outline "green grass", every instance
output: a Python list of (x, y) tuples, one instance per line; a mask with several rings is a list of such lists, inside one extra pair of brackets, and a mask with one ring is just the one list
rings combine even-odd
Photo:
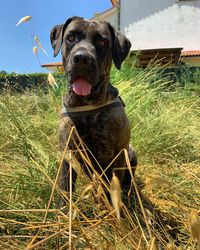
[(121, 96), (126, 104), (126, 108), (132, 127), (132, 140), (133, 144), (136, 148), (142, 162), (175, 162), (180, 163), (195, 162), (200, 160), (199, 143), (200, 134), (199, 111), (200, 102), (198, 92), (191, 91), (186, 87), (179, 86), (178, 83), (174, 84), (168, 82), (166, 78), (161, 78), (158, 68), (150, 67), (143, 71), (139, 71), (132, 70), (132, 74), (128, 74), (129, 70), (125, 68), (124, 72), (120, 73), (118, 78), (116, 78), (117, 74), (115, 74), (115, 80), (120, 91)]
[[(165, 78), (161, 78), (159, 71), (156, 67), (150, 67), (145, 70), (141, 70), (125, 65), (121, 71), (112, 70), (112, 82), (120, 89), (120, 94), (126, 105), (126, 109), (132, 128), (132, 143), (137, 152), (139, 163), (138, 169), (136, 173), (146, 184), (142, 191), (156, 206), (163, 214), (164, 219), (178, 222), (179, 228), (177, 235), (177, 244), (181, 244), (181, 249), (195, 248), (195, 243), (189, 240), (188, 217), (191, 211), (199, 211), (200, 201), (199, 187), (200, 165), (200, 105), (199, 92), (187, 87), (181, 87), (178, 83), (173, 85)], [(10, 235), (19, 235), (34, 236), (37, 231), (33, 229), (25, 230), (24, 227), (37, 225), (43, 221), (45, 212), (35, 212), (27, 209), (43, 209), (47, 208), (56, 174), (62, 158), (58, 148), (57, 129), (58, 125), (61, 94), (63, 90), (63, 86), (55, 90), (50, 89), (46, 94), (36, 90), (22, 94), (4, 92), (0, 97), (0, 202), (0, 233)], [(90, 183), (84, 176), (84, 181), (79, 178), (78, 188), (74, 195), (79, 209), (77, 220), (73, 225), (74, 229), (73, 233), (77, 249), (96, 246), (100, 249), (136, 249), (141, 239), (140, 249), (145, 249), (150, 242), (148, 230), (143, 227), (143, 231), (139, 230), (137, 219), (139, 215), (134, 211), (119, 224), (114, 215), (109, 215), (107, 210), (100, 205), (94, 206), (93, 198), (89, 195), (92, 191), (88, 187), (88, 193), (82, 195), (89, 184), (94, 188), (94, 183)], [(167, 234), (173, 247), (170, 249), (176, 249), (175, 242), (168, 234), (151, 226), (154, 234), (161, 245), (168, 249), (166, 239), (162, 238), (162, 234)], [(58, 216), (61, 222), (68, 223), (68, 213), (65, 217), (49, 212), (46, 223), (58, 223)], [(100, 221), (99, 225), (90, 228), (92, 222), (88, 222), (83, 226), (82, 222), (84, 217), (81, 212), (90, 220), (90, 217)], [(17, 245), (19, 250), (31, 240), (16, 238), (13, 244)], [(59, 228), (52, 227), (43, 231), (42, 236), (47, 236), (56, 232)], [(55, 249), (56, 240), (51, 240), (41, 249)], [(55, 208), (59, 191), (55, 190), (50, 208)], [(61, 244), (66, 244), (68, 236), (62, 234)], [(3, 212), (2, 209), (11, 210), (19, 210), (22, 212)], [(6, 250), (6, 241), (0, 239), (0, 243)], [(141, 235), (141, 231), (147, 238), (146, 242)], [(135, 236), (129, 233), (134, 229)], [(97, 186), (97, 195), (99, 190)]]

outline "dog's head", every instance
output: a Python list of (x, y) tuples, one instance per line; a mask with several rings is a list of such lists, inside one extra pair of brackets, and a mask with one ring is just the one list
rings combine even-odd
[(54, 57), (58, 54), (61, 48), (63, 64), (68, 77), (68, 80), (71, 88), (76, 95), (85, 96), (89, 95), (95, 87), (97, 87), (100, 82), (109, 82), (109, 77), (111, 65), (113, 60), (116, 67), (120, 69), (122, 63), (128, 54), (131, 46), (130, 42), (126, 37), (119, 33), (108, 23), (104, 21), (91, 21), (78, 17), (72, 17), (65, 22), (64, 24), (55, 26), (51, 32), (50, 39), (51, 37), (51, 43), (54, 50)]

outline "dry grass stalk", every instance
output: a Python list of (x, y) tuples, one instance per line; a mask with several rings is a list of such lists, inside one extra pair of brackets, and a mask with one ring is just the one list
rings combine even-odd
[[(79, 213), (77, 214), (86, 220), (81, 222), (77, 220), (73, 226), (75, 230), (81, 230), (80, 228), (82, 227), (83, 231), (83, 235), (80, 237), (84, 237), (87, 243), (92, 242), (95, 240), (98, 241), (99, 239), (97, 235), (99, 234), (103, 237), (104, 233), (99, 229), (108, 223), (112, 225), (114, 230), (119, 233), (117, 227), (116, 222), (112, 219), (113, 217), (114, 209), (113, 212), (105, 201), (106, 197), (105, 198), (103, 194), (103, 203), (105, 203), (107, 211), (112, 211), (103, 217), (100, 221), (98, 216), (96, 220), (88, 218), (82, 213), (78, 207), (81, 201), (78, 197), (79, 203), (72, 204), (73, 208)], [(63, 225), (66, 225), (66, 222), (57, 223), (57, 225), (50, 227), (48, 226), (47, 222), (45, 223), (47, 217), (42, 221), (40, 226), (35, 227), (34, 224), (32, 225), (29, 224), (29, 230), (34, 230), (37, 228), (39, 229), (37, 233), (32, 240), (27, 249), (32, 249), (35, 247), (40, 247), (41, 245), (46, 244), (48, 240), (53, 238), (56, 239), (59, 235), (59, 238), (66, 237), (66, 234), (69, 238), (69, 225), (63, 233), (62, 229)], [(48, 204), (47, 209), (42, 210), (42, 212), (45, 212), (45, 217), (50, 212), (49, 207), (55, 189), (59, 190), (56, 181), (49, 180), (53, 187), (51, 196)], [(106, 185), (103, 180), (96, 172), (96, 177), (93, 183), (88, 186), (87, 192), (92, 189), (95, 184), (98, 180), (99, 185)], [(90, 161), (85, 153), (87, 149), (85, 146), (85, 151), (81, 150), (79, 145), (77, 145), (78, 151), (83, 153), (84, 157), (87, 161), (88, 167), (94, 171), (92, 164), (90, 166)], [(46, 237), (47, 241), (42, 241), (39, 234), (40, 232), (47, 233), (48, 236), (49, 232), (51, 235)], [(69, 215), (63, 214), (60, 210), (56, 210), (60, 216), (61, 215), (69, 223)], [(132, 222), (131, 216), (128, 220), (131, 224), (131, 230), (133, 230), (132, 227), (136, 229), (138, 228)], [(132, 245), (134, 240), (128, 238), (125, 240)], [(95, 227), (96, 235), (92, 233)], [(128, 231), (124, 230), (126, 235), (129, 235)], [(64, 152), (63, 155), (64, 159), (66, 156), (66, 152)], [(55, 230), (59, 230), (58, 234), (55, 234)], [(66, 198), (69, 205), (70, 199)], [(33, 242), (37, 239), (39, 240), (37, 243)], [(91, 247), (93, 247), (95, 243), (91, 243)], [(67, 246), (70, 245), (68, 241)], [(85, 236), (89, 233), (88, 237)], [(74, 235), (72, 239), (75, 239)], [(58, 172), (60, 171), (58, 167)], [(76, 130), (73, 131), (76, 133)], [(129, 213), (126, 214), (129, 216)]]
[(154, 183), (162, 187), (163, 186), (168, 187), (168, 188), (172, 186), (172, 182), (171, 184), (169, 181), (162, 177), (158, 175), (153, 175), (153, 174), (151, 175), (147, 175), (146, 180), (146, 184), (154, 184)]
[[(0, 210), (0, 213), (27, 213), (31, 212), (38, 213), (42, 213), (46, 212), (46, 209), (18, 209), (20, 210), (15, 209), (12, 209), (8, 210)], [(49, 212), (52, 213), (56, 213), (60, 210), (56, 209), (49, 209)]]
[(69, 191), (70, 195), (69, 204), (69, 250), (73, 249), (72, 248), (72, 154), (70, 149), (69, 154), (69, 168), (70, 182), (70, 186)]
[(114, 172), (113, 171), (113, 175), (110, 186), (110, 191), (112, 203), (116, 213), (117, 218), (120, 219), (120, 208), (122, 203), (121, 196), (121, 187), (118, 177), (116, 176)]
[[(71, 157), (72, 157), (71, 161), (72, 167), (75, 171), (79, 177), (83, 176), (83, 170), (79, 162), (74, 155), (74, 154), (71, 153)], [(67, 151), (65, 157), (65, 159), (68, 163), (69, 161), (69, 152)]]
[(42, 46), (42, 45), (39, 39), (36, 35), (34, 35), (34, 39), (38, 46), (42, 51), (42, 52), (48, 56), (47, 52), (46, 52)]
[[(15, 239), (20, 238), (25, 238), (23, 239), (27, 238), (29, 238), (27, 239), (34, 237), (30, 235), (2, 235), (4, 236), (0, 236), (0, 239), (12, 239), (17, 238)], [(43, 239), (46, 237), (44, 236), (40, 236), (37, 238)]]
[[(118, 243), (122, 242), (125, 238), (129, 237), (129, 236), (134, 234), (138, 228), (136, 226), (135, 228), (122, 237), (117, 243)], [(142, 244), (141, 243), (141, 237), (137, 246), (138, 248), (138, 245)]]
[[(166, 222), (170, 221), (177, 222), (181, 226), (176, 228), (184, 233), (176, 242), (180, 247), (176, 247), (173, 243), (172, 247), (166, 245), (166, 237), (163, 238), (164, 230), (160, 227), (157, 231), (157, 226), (152, 219), (150, 215), (145, 211), (148, 218), (153, 222), (150, 226), (153, 233), (162, 249), (177, 249), (196, 248), (196, 242), (187, 244), (188, 234), (187, 235), (188, 224), (186, 224), (184, 214), (188, 211), (181, 209), (183, 205), (188, 208), (192, 206), (196, 212), (199, 208), (199, 196), (197, 186), (199, 182), (199, 149), (199, 132), (197, 124), (199, 116), (199, 102), (194, 109), (194, 113), (179, 118), (175, 113), (179, 114), (178, 110), (175, 106), (179, 103), (186, 102), (184, 106), (180, 106), (180, 110), (185, 110), (190, 104), (189, 99), (181, 95), (179, 96), (171, 92), (164, 96), (164, 102), (158, 97), (157, 93), (153, 92), (151, 87), (146, 88), (142, 82), (142, 89), (139, 85), (136, 89), (135, 84), (131, 79), (131, 88), (134, 91), (128, 92), (127, 86), (123, 87), (125, 92), (129, 94), (126, 101), (131, 119), (136, 118), (136, 138), (136, 145), (140, 147), (138, 151), (141, 157), (140, 162), (144, 162), (150, 158), (156, 161), (150, 165), (148, 170), (142, 166), (144, 170), (142, 174), (139, 167), (136, 174), (144, 178), (147, 174), (152, 174), (163, 173), (167, 180), (173, 180), (174, 187), (180, 187), (176, 192), (176, 196), (171, 192), (165, 192), (165, 190), (160, 190), (158, 185), (154, 185), (153, 189), (146, 187), (142, 190), (156, 207), (159, 207)], [(2, 176), (1, 180), (3, 189), (1, 202), (5, 202), (1, 208), (6, 208), (6, 204), (11, 208), (22, 208), (27, 206), (37, 208), (46, 208), (46, 195), (54, 184), (55, 177), (55, 162), (60, 161), (59, 154), (56, 148), (52, 147), (46, 148), (47, 141), (39, 138), (39, 129), (35, 131), (31, 129), (40, 127), (32, 123), (26, 123), (27, 119), (17, 115), (19, 126), (22, 127), (28, 142), (31, 159), (29, 162), (24, 161), (24, 153), (17, 151), (14, 160), (7, 154), (13, 148), (18, 150), (22, 146), (20, 141), (14, 139), (20, 137), (20, 133), (17, 133), (7, 125), (17, 126), (16, 123), (5, 120), (5, 129), (2, 130), (2, 153), (1, 172)], [(113, 244), (119, 242), (120, 246), (116, 244), (116, 249), (139, 249), (137, 250), (150, 249), (151, 241), (145, 226), (141, 223), (141, 229), (138, 228), (141, 222), (136, 222), (136, 216), (140, 215), (140, 208), (136, 202), (135, 217), (133, 212), (124, 206), (120, 209), (123, 213), (123, 219), (118, 223), (113, 214), (101, 223), (95, 227), (90, 228), (93, 224), (98, 222), (100, 218), (105, 217), (109, 212), (106, 206), (100, 204), (99, 209), (96, 209), (96, 204), (91, 197), (80, 198), (85, 186), (86, 181), (88, 185), (88, 178), (84, 174), (84, 181), (77, 182), (77, 186), (83, 186), (74, 193), (74, 197), (77, 202), (75, 204), (79, 209), (75, 220), (72, 221), (73, 231), (77, 238), (72, 237), (73, 243), (77, 243), (76, 245), (93, 249), (97, 248), (114, 249)], [(60, 225), (59, 229), (53, 226), (46, 228), (43, 227), (41, 232), (36, 239), (39, 241), (41, 235), (47, 237), (66, 226), (68, 228), (59, 236), (60, 240), (59, 248), (68, 249), (69, 214), (63, 214), (59, 212), (61, 223), (65, 223), (65, 225)], [(44, 214), (30, 211), (26, 213), (20, 214), (16, 216), (11, 213), (3, 214), (4, 218), (19, 220), (19, 222), (28, 222), (29, 226), (34, 225), (41, 225)], [(16, 230), (18, 234), (26, 234), (31, 237), (36, 233), (34, 229), (27, 232), (21, 231), (25, 226), (16, 222), (3, 221), (5, 233), (15, 234)], [(24, 105), (25, 101), (22, 107), (18, 106), (32, 122), (32, 117), (43, 124), (43, 118), (32, 112), (31, 105)], [(37, 249), (55, 249), (55, 238), (49, 242), (46, 242), (44, 246), (40, 245)], [(163, 108), (159, 105), (158, 109), (162, 117), (152, 114), (152, 108), (160, 101), (164, 104)], [(56, 218), (57, 214), (50, 214), (50, 210), (48, 210), (48, 216), (45, 224), (57, 222)], [(52, 111), (47, 113), (45, 104), (45, 128), (47, 123), (52, 121)], [(149, 105), (147, 101), (143, 107), (143, 102), (151, 91), (155, 95), (150, 101), (153, 105)], [(189, 162), (194, 160), (193, 167), (185, 165), (185, 172), (178, 163)], [(40, 144), (46, 151), (41, 153), (37, 146), (32, 149), (32, 145), (38, 138), (38, 147)], [(34, 188), (32, 199), (26, 196), (27, 191), (29, 191), (29, 184)], [(22, 238), (19, 242), (18, 248), (25, 248), (21, 245), (27, 244), (29, 240)], [(144, 115), (144, 106), (145, 108), (145, 119), (147, 127), (141, 123), (140, 115)], [(161, 159), (169, 166), (165, 167), (154, 164)], [(93, 169), (84, 151), (81, 152), (86, 159), (88, 168)], [(146, 73), (135, 79), (136, 81), (145, 81)], [(173, 228), (170, 223), (171, 228), (166, 229), (169, 241), (173, 241), (169, 234)], [(107, 238), (108, 246), (105, 248), (104, 240), (100, 237), (102, 233)], [(22, 179), (22, 184), (27, 184), (27, 190), (21, 190), (20, 185)], [(33, 175), (29, 173), (25, 167), (31, 165)], [(172, 108), (176, 111), (171, 113), (172, 109), (165, 104), (172, 102)], [(131, 102), (131, 97), (135, 92), (136, 102)], [(9, 114), (9, 112), (4, 112), (2, 123)], [(70, 198), (66, 197), (67, 209), (68, 210)], [(39, 102), (39, 107), (43, 112), (43, 102)], [(101, 179), (97, 176), (96, 182), (102, 184)], [(184, 133), (178, 133), (172, 129), (176, 128)], [(173, 117), (178, 118), (177, 124), (173, 122)], [(56, 191), (61, 193), (56, 185), (55, 200), (57, 197)], [(145, 237), (140, 235), (142, 230), (148, 242), (145, 242)], [(164, 116), (165, 108), (170, 116)], [(55, 140), (55, 134), (47, 139)], [(107, 211), (107, 214), (100, 215), (102, 210)], [(12, 114), (18, 114), (16, 109), (15, 107)], [(52, 103), (45, 101), (45, 103), (52, 107)], [(97, 190), (97, 184), (90, 181)], [(144, 137), (140, 137), (143, 132), (147, 132)], [(166, 126), (162, 127), (163, 121), (166, 121)], [(156, 132), (152, 138), (152, 132), (156, 129)], [(12, 248), (8, 245), (3, 248), (8, 249)], [(139, 95), (144, 89), (144, 92), (141, 97)], [(193, 99), (196, 94), (192, 92), (192, 97)], [(44, 134), (48, 134), (48, 131), (43, 130)], [(189, 129), (194, 130), (191, 135)], [(159, 92), (159, 97), (164, 94)], [(150, 116), (146, 121), (149, 112)], [(167, 123), (171, 122), (172, 117), (172, 125)], [(175, 169), (180, 168), (181, 172)], [(84, 150), (88, 152), (86, 146)], [(20, 179), (18, 181), (18, 175), (20, 175)], [(30, 176), (34, 177), (30, 181)], [(52, 207), (56, 204), (52, 202)], [(196, 142), (193, 144), (191, 140)], [(51, 142), (55, 145), (55, 141)], [(167, 149), (163, 152), (163, 148)], [(40, 200), (36, 200), (38, 196)], [(176, 200), (178, 205), (175, 205)], [(72, 205), (74, 210), (74, 203)]]
[(189, 222), (189, 227), (192, 238), (192, 239), (197, 241), (200, 246), (200, 220), (197, 212), (196, 211), (192, 211), (190, 215)]
[(144, 231), (141, 224), (139, 219), (137, 215), (135, 213), (136, 220), (141, 232), (142, 236), (148, 246), (148, 241)]
[[(57, 186), (58, 181), (60, 174), (62, 166), (62, 164), (66, 154), (66, 152), (68, 148), (69, 143), (73, 133), (75, 127), (72, 127), (72, 128), (69, 135), (68, 139), (65, 146), (59, 168), (58, 169), (58, 170), (55, 181), (52, 187), (51, 195), (47, 206), (46, 212), (44, 217), (43, 222), (44, 223), (46, 222), (47, 214), (48, 216), (48, 211), (50, 207), (53, 197), (55, 190)], [(27, 250), (33, 249), (32, 247), (39, 234), (41, 230), (40, 228), (37, 233), (33, 238), (29, 244), (27, 248)]]
[(152, 234), (152, 232), (148, 222), (148, 219), (145, 212), (142, 202), (137, 186), (136, 182), (135, 181), (131, 167), (131, 166), (128, 153), (126, 149), (122, 150), (124, 151), (126, 162), (128, 168), (132, 179), (133, 185), (135, 189), (137, 197), (138, 197), (139, 205), (140, 205), (143, 216), (148, 230), (148, 232), (151, 238), (153, 237)]
[[(27, 249), (34, 249), (34, 247), (42, 247), (43, 244), (48, 244), (49, 239), (63, 238), (68, 239), (62, 247), (59, 243), (59, 249), (64, 249), (69, 248), (69, 238), (71, 237), (74, 244), (83, 240), (94, 250), (94, 246), (101, 244), (99, 242), (106, 237), (105, 232), (103, 228), (108, 225), (111, 226), (116, 238), (114, 240), (116, 244), (123, 245), (124, 241), (133, 249), (137, 248), (139, 240), (141, 237), (141, 233), (139, 229), (138, 223), (136, 223), (135, 218), (125, 206), (121, 207), (121, 197), (117, 197), (122, 194), (119, 181), (115, 175), (113, 176), (114, 180), (111, 186), (116, 183), (116, 187), (110, 189), (115, 191), (118, 190), (116, 202), (118, 205), (118, 209), (122, 209), (126, 222), (126, 226), (122, 221), (119, 228), (119, 223), (115, 220), (113, 215), (116, 211), (109, 207), (106, 201), (106, 196), (104, 193), (105, 188), (100, 188), (100, 185), (104, 187), (108, 186), (103, 178), (97, 174), (87, 154), (88, 150), (86, 146), (84, 148), (80, 148), (81, 142), (75, 146), (77, 147), (76, 151), (78, 151), (82, 157), (84, 163), (91, 172), (95, 173), (95, 177), (92, 181), (85, 175), (89, 181), (86, 185), (86, 191), (79, 195), (75, 203), (69, 197), (66, 197), (68, 208), (70, 205), (70, 199), (71, 201), (71, 207), (77, 211), (77, 215), (76, 220), (73, 220), (73, 215), (65, 214), (59, 210), (57, 215), (61, 218), (60, 222), (51, 227), (48, 224), (46, 220), (50, 205), (54, 194), (56, 190), (64, 196), (57, 186), (57, 178), (56, 176), (55, 181), (50, 181), (52, 187), (52, 191), (46, 211), (44, 208), (45, 216), (40, 226), (29, 225), (29, 230), (39, 229), (32, 241), (29, 245)], [(103, 214), (100, 208), (99, 212), (96, 210), (94, 214), (95, 218), (90, 219), (90, 215), (85, 214), (87, 207), (84, 210), (81, 197), (91, 190), (95, 190), (94, 195), (99, 195), (102, 199)], [(66, 153), (68, 149), (68, 142), (63, 153), (62, 161), (67, 158), (70, 164), (70, 156)], [(46, 234), (46, 241), (39, 239), (41, 232)], [(108, 248), (113, 246), (113, 241), (108, 238)], [(73, 137), (72, 133), (77, 133), (75, 127), (69, 137), (70, 141)], [(72, 227), (76, 235), (75, 236), (70, 233), (70, 227)], [(142, 250), (145, 244), (142, 240), (139, 244)], [(71, 157), (72, 165), (70, 166), (74, 168), (73, 164), (77, 164), (73, 160), (73, 154)], [(142, 232), (144, 240), (146, 232)], [(65, 231), (62, 231), (66, 223)], [(35, 242), (36, 238), (40, 241)], [(60, 170), (59, 166), (57, 176)], [(123, 149), (120, 154), (124, 153)], [(118, 217), (121, 215), (118, 212)], [(81, 178), (83, 175), (81, 172)], [(62, 241), (60, 241), (61, 245)], [(146, 244), (148, 244), (147, 240)]]
[(47, 228), (52, 227), (50, 228), (55, 227), (60, 227), (62, 225), (66, 225), (66, 223), (59, 222), (57, 223), (51, 223), (44, 225), (40, 225), (25, 227), (21, 229), (26, 230), (31, 230), (43, 228)]
[(85, 188), (81, 195), (79, 196), (75, 202), (75, 205), (79, 203), (84, 196), (91, 190), (93, 189), (94, 185), (92, 184), (88, 184)]
[(50, 198), (48, 203), (47, 210), (45, 214), (44, 221), (43, 219), (44, 223), (46, 220), (49, 208), (52, 201), (53, 196), (58, 183), (58, 181), (60, 174), (62, 166), (68, 147), (70, 141), (75, 127), (72, 127), (72, 128), (69, 135), (68, 139), (66, 143), (65, 148), (63, 152), (62, 157), (58, 170), (54, 184), (52, 188), (52, 190)]
[(17, 24), (16, 27), (20, 25), (20, 24), (28, 21), (33, 17), (29, 16), (25, 16), (21, 18)]
[(13, 223), (17, 225), (17, 224), (20, 225), (28, 226), (30, 225), (24, 222), (21, 222), (14, 220), (1, 217), (0, 216), (0, 221), (5, 221), (9, 223)]
[(137, 249), (135, 250), (140, 250), (141, 249), (140, 246), (141, 248), (142, 237), (141, 237), (137, 246)]
[(153, 237), (151, 241), (151, 244), (149, 250), (159, 250), (159, 249), (157, 245), (155, 237)]
[(51, 235), (40, 241), (36, 243), (31, 245), (32, 246), (28, 246), (28, 247), (24, 249), (26, 250), (30, 250), (35, 249), (40, 246), (44, 244), (49, 241), (49, 240), (54, 238), (58, 236), (59, 235), (60, 235), (67, 230), (67, 227), (66, 227), (61, 230)]

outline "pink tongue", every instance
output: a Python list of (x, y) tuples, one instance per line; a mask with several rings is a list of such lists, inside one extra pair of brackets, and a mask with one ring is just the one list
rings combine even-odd
[(91, 84), (86, 80), (82, 77), (78, 77), (80, 78), (77, 78), (73, 84), (72, 83), (73, 91), (76, 93), (74, 94), (85, 96), (89, 95), (91, 92)]

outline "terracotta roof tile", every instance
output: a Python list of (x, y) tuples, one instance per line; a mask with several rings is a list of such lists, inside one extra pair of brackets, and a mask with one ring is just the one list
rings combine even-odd
[[(157, 57), (158, 59), (161, 58), (165, 58), (165, 60), (163, 60), (163, 63), (167, 63), (173, 59), (175, 63), (179, 58), (181, 54), (181, 57), (191, 57), (200, 56), (200, 50), (186, 51), (181, 51), (182, 48), (171, 48), (169, 49), (154, 49), (144, 50), (140, 51), (143, 53), (140, 56), (140, 62), (143, 66), (149, 63), (150, 59)], [(43, 67), (54, 70), (53, 68), (63, 72), (64, 70), (64, 68), (62, 62), (53, 62), (51, 63), (47, 63), (42, 65), (42, 67)], [(135, 51), (131, 51), (130, 55), (134, 55), (135, 54), (131, 54)], [(159, 51), (159, 55), (158, 57), (158, 53)]]
[(181, 56), (200, 56), (200, 50), (192, 50), (194, 51), (190, 50), (192, 51), (183, 51), (181, 52)]
[(112, 5), (115, 6), (116, 6), (116, 5), (118, 2), (118, 0), (111, 0)]
[(49, 67), (58, 66), (62, 66), (63, 65), (62, 62), (53, 62), (51, 63), (47, 63), (42, 65), (42, 67), (46, 67), (51, 66)]

